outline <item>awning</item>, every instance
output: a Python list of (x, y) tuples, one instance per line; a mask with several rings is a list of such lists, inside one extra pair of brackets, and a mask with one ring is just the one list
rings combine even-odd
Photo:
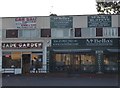
[(110, 52), (120, 52), (120, 49), (106, 49)]
[(91, 52), (91, 49), (53, 49), (54, 52)]

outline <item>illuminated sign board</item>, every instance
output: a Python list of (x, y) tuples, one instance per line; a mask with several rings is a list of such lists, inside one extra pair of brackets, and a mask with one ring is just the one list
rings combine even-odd
[(19, 43), (2, 43), (2, 49), (28, 49), (37, 48), (35, 49), (39, 48), (37, 49), (42, 49), (42, 47), (43, 43), (41, 42), (23, 42)]
[(88, 16), (88, 27), (111, 27), (112, 21), (112, 19), (110, 15), (94, 15), (92, 16)]
[(15, 19), (16, 27), (19, 28), (25, 29), (25, 28), (29, 29), (27, 28), (31, 29), (36, 28), (36, 17), (18, 17), (16, 18)]

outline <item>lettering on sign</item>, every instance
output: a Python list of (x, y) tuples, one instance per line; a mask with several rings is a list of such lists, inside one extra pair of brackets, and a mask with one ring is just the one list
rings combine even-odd
[(113, 40), (109, 39), (87, 39), (86, 41), (86, 45), (89, 46), (100, 46), (109, 45), (113, 45)]
[(37, 48), (41, 49), (42, 47), (42, 42), (30, 42), (26, 43), (2, 43), (2, 49), (14, 49), (12, 48), (17, 49), (26, 49), (31, 48), (29, 49), (33, 48)]
[(112, 19), (110, 15), (94, 15), (92, 16), (88, 16), (88, 27), (111, 27), (112, 21)]
[(78, 41), (74, 39), (75, 40), (71, 39), (55, 39), (57, 40), (53, 40), (52, 43), (53, 46), (67, 46), (65, 45), (70, 46), (75, 45), (79, 45)]
[(53, 28), (72, 28), (73, 24), (73, 18), (68, 16), (52, 16), (50, 19), (50, 27)]
[(16, 27), (19, 28), (33, 28), (31, 29), (36, 28), (36, 17), (17, 17), (16, 19), (15, 17)]

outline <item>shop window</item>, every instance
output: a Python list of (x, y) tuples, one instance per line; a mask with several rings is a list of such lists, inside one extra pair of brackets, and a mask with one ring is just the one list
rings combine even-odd
[(37, 63), (37, 67), (39, 72), (42, 71), (42, 68), (47, 65), (45, 64), (43, 64), (43, 53), (41, 52), (32, 52), (31, 55), (30, 68), (30, 73), (35, 73), (36, 71), (35, 70), (35, 66)]
[(102, 36), (103, 36), (103, 29), (101, 28), (96, 28), (96, 35), (97, 37)]
[(66, 67), (67, 67), (68, 70), (72, 69), (77, 71), (78, 73), (80, 69), (83, 70), (91, 72), (92, 70), (92, 72), (96, 70), (95, 65), (96, 61), (95, 56), (86, 54), (87, 55), (75, 54), (54, 54), (53, 57), (54, 55), (53, 59), (54, 57), (55, 67), (55, 71), (65, 71)]
[(21, 52), (11, 52), (13, 53), (7, 52), (3, 52), (2, 59), (2, 67), (5, 68), (11, 68), (15, 67), (16, 68), (21, 68)]
[(84, 65), (95, 65), (95, 57), (91, 55), (86, 55), (88, 54), (84, 55), (81, 55), (81, 64)]
[(120, 27), (118, 27), (118, 36), (120, 36)]
[(75, 37), (81, 37), (81, 28), (75, 28)]
[(117, 55), (104, 55), (104, 69), (107, 71), (112, 71), (110, 70), (115, 71), (118, 69), (118, 68), (117, 64), (118, 66), (117, 61), (117, 57), (118, 59)]
[(6, 38), (18, 38), (18, 30), (6, 30)]
[(95, 56), (88, 54), (83, 55), (85, 54), (81, 55), (81, 70), (87, 72), (95, 72), (96, 70), (96, 66), (95, 63), (96, 65), (96, 60)]
[(41, 37), (51, 37), (51, 29), (41, 29)]

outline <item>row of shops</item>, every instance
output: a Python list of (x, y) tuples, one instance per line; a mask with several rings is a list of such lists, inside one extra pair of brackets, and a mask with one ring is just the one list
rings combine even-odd
[(110, 72), (110, 73), (119, 71), (118, 70), (118, 64), (120, 56), (119, 55), (120, 50), (119, 48), (120, 40), (117, 38), (88, 38), (84, 39), (53, 39), (49, 40), (49, 44), (48, 45), (48, 41), (34, 42), (28, 42), (2, 43), (2, 72), (5, 73), (13, 73), (18, 74), (31, 73), (35, 73), (34, 63), (35, 59), (33, 58), (37, 58), (42, 65), (39, 66), (39, 73), (59, 72), (70, 73), (103, 73)]
[(13, 73), (18, 74), (35, 73), (35, 66), (37, 60), (39, 63), (38, 69), (37, 73), (52, 73), (56, 72), (69, 73), (105, 73), (110, 72), (110, 73), (119, 71), (118, 70), (118, 66), (120, 55), (119, 57), (120, 48), (119, 50), (120, 39), (119, 41), (120, 33), (120, 15), (106, 15), (100, 14), (102, 15), (81, 15), (51, 16), (47, 16), (15, 17), (5, 17), (1, 18), (2, 22), (1, 28), (2, 34), (2, 61), (1, 59), (2, 65), (2, 73)]

